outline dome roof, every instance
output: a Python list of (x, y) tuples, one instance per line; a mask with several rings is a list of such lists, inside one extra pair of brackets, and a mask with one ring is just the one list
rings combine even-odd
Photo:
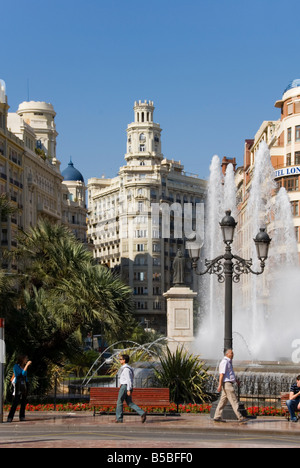
[(300, 79), (294, 79), (294, 80), (290, 82), (286, 89), (285, 89), (283, 94), (290, 90), (291, 89), (298, 87), (300, 87)]
[(84, 179), (82, 174), (75, 168), (73, 163), (71, 160), (67, 168), (63, 171), (62, 172), (62, 176), (63, 176), (65, 181), (80, 181), (84, 183)]

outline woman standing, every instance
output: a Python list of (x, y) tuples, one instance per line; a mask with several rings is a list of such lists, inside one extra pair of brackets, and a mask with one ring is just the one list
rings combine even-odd
[(33, 362), (29, 361), (27, 356), (20, 356), (16, 364), (13, 369), (15, 378), (15, 391), (13, 403), (10, 411), (8, 417), (7, 422), (12, 422), (17, 408), (20, 403), (21, 403), (19, 418), (21, 422), (25, 420), (25, 412), (27, 396), (27, 385), (28, 381), (27, 376), (27, 369)]

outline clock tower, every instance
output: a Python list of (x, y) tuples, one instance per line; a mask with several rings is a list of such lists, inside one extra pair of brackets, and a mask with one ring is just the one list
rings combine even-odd
[(127, 132), (127, 152), (125, 156), (128, 165), (133, 166), (152, 166), (160, 163), (163, 159), (163, 155), (161, 152), (161, 129), (159, 124), (153, 122), (154, 105), (152, 101), (136, 101), (134, 105), (134, 122), (128, 125)]

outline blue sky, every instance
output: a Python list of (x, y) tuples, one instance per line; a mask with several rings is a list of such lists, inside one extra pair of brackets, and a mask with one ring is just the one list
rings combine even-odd
[(81, 170), (86, 180), (91, 177), (114, 176), (125, 162), (127, 124), (133, 122), (133, 105), (135, 100), (152, 99), (155, 105), (154, 120), (163, 127), (162, 148), (165, 157), (183, 161), (186, 170), (207, 178), (211, 159), (214, 154), (237, 158), (238, 163), (242, 164), (244, 140), (253, 137), (263, 120), (279, 119), (280, 115), (274, 104), (290, 81), (300, 77), (299, 55), (300, 37), (297, 21), (300, 11), (300, 0), (184, 0), (153, 0), (149, 2), (133, 0), (11, 0), (1, 5), (1, 45), (0, 78), (6, 81), (8, 102), (13, 112), (17, 110), (19, 103), (28, 100), (28, 81), (30, 99), (51, 102), (57, 112), (56, 123), (59, 134), (57, 152), (63, 168), (67, 165), (71, 155), (76, 167)]

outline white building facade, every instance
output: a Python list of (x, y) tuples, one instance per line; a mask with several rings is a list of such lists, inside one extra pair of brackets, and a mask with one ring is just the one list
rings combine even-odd
[[(87, 213), (85, 195), (86, 189), (81, 173), (79, 182), (65, 180), (60, 170), (60, 162), (56, 156), (56, 139), (58, 135), (56, 128), (55, 119), (56, 113), (51, 103), (30, 101), (21, 103), (16, 113), (8, 113), (9, 108), (4, 81), (0, 80), (0, 193), (5, 194), (9, 200), (17, 209), (16, 213), (7, 219), (1, 222), (0, 233), (1, 248), (10, 250), (16, 247), (19, 230), (26, 230), (36, 225), (39, 219), (47, 219), (54, 223), (62, 223), (67, 225), (81, 241), (86, 242), (86, 217)], [(80, 194), (71, 201), (76, 186), (80, 186)], [(2, 266), (17, 269), (17, 265), (6, 265)]]
[[(206, 194), (206, 181), (199, 179), (197, 175), (187, 174), (181, 162), (165, 159), (162, 153), (161, 140), (162, 129), (159, 124), (153, 121), (154, 105), (152, 101), (139, 101), (134, 103), (134, 120), (127, 128), (127, 151), (125, 155), (126, 165), (120, 168), (118, 176), (112, 179), (101, 179), (93, 178), (88, 181), (88, 195), (89, 211), (88, 234), (94, 246), (94, 255), (100, 263), (121, 272), (123, 280), (132, 287), (135, 301), (135, 313), (140, 322), (162, 333), (166, 333), (166, 303), (163, 295), (172, 285), (172, 264), (178, 249), (185, 251), (185, 239), (183, 228), (184, 205), (190, 205), (193, 215), (193, 225), (195, 225), (196, 205), (204, 202)], [(186, 284), (197, 289), (197, 279), (194, 279), (190, 264), (187, 260)], [(158, 208), (160, 213), (159, 217), (153, 215)]]

